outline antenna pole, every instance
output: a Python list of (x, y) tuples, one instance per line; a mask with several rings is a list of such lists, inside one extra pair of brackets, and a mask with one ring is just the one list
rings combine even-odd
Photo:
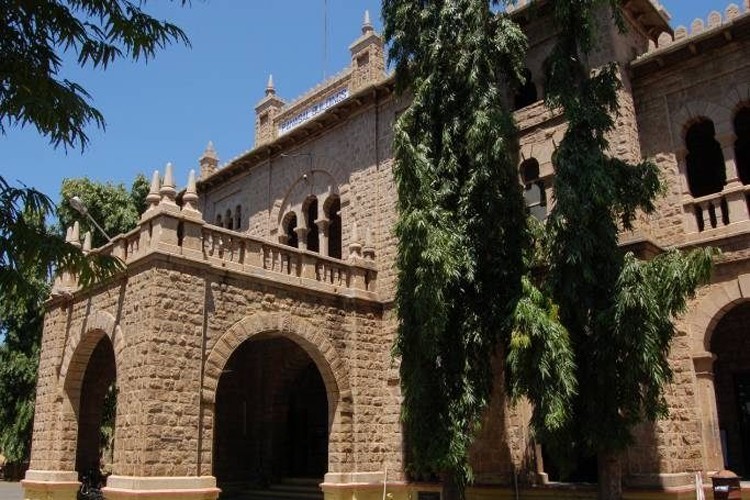
[(323, 78), (325, 81), (327, 70), (327, 61), (328, 53), (327, 55), (328, 43), (328, 28), (327, 5), (327, 0), (323, 0), (323, 57)]

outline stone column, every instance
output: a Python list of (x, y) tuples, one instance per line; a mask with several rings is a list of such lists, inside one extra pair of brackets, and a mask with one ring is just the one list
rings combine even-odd
[(307, 227), (296, 227), (294, 230), (297, 235), (298, 239), (298, 244), (300, 249), (305, 250), (307, 249), (307, 237), (309, 230)]
[(318, 219), (314, 221), (319, 231), (319, 251), (320, 255), (325, 256), (329, 256), (329, 243), (328, 245), (330, 221), (324, 217)]
[(733, 134), (727, 134), (716, 138), (720, 144), (725, 164), (726, 184), (726, 188), (742, 186), (740, 181), (736, 164), (735, 153), (735, 138)]
[(716, 401), (713, 366), (716, 356), (708, 351), (693, 356), (693, 361), (696, 378), (696, 399), (698, 406), (700, 421), (703, 450), (703, 467), (705, 471), (717, 471), (723, 469), (723, 462)]

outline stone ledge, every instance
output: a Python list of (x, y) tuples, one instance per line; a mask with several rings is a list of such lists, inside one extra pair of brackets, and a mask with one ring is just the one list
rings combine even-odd
[(165, 490), (183, 490), (218, 489), (216, 486), (216, 480), (214, 476), (191, 477), (183, 477), (179, 476), (171, 477), (148, 477), (126, 476), (117, 476), (113, 475), (108, 478), (107, 483), (107, 489), (146, 491)]
[(40, 470), (34, 470), (30, 469), (26, 472), (24, 481), (32, 483), (46, 482), (61, 483), (74, 483), (78, 484), (78, 473), (75, 471), (62, 471)]

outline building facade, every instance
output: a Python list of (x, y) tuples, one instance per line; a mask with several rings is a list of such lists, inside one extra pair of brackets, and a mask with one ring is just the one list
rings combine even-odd
[[(211, 144), (199, 159), (199, 180), (191, 174), (186, 188), (178, 193), (171, 165), (154, 176), (147, 208), (138, 227), (98, 251), (120, 256), (128, 268), (118, 279), (80, 291), (71, 275), (59, 276), (47, 310), (41, 354), (31, 464), (23, 484), (27, 499), (75, 499), (80, 474), (100, 466), (100, 425), (108, 392), (116, 387), (116, 419), (106, 498), (172, 498), (211, 499), (245, 489), (318, 487), (326, 499), (413, 498), (439, 490), (439, 485), (410, 481), (404, 470), (398, 367), (390, 352), (397, 325), (394, 308), (396, 195), (391, 145), (395, 119), (410, 101), (394, 93), (393, 79), (386, 74), (383, 42), (366, 17), (360, 37), (350, 46), (351, 66), (290, 103), (278, 97), (271, 78), (255, 113), (255, 148), (221, 166)], [(743, 330), (750, 321), (750, 42), (750, 6), (747, 1), (673, 32), (661, 7), (648, 0), (623, 1), (628, 30), (622, 34), (604, 13), (601, 17), (601, 43), (591, 65), (616, 61), (622, 81), (621, 107), (610, 153), (628, 161), (651, 158), (659, 165), (668, 188), (655, 213), (638, 219), (635, 230), (621, 235), (622, 244), (646, 255), (663, 247), (715, 246), (723, 249), (711, 283), (701, 289), (680, 321), (671, 356), (675, 377), (666, 391), (670, 417), (638, 428), (636, 442), (623, 457), (627, 491), (677, 496), (692, 496), (694, 475), (729, 468), (750, 475), (750, 350)], [(529, 406), (507, 402), (499, 372), (494, 397), (471, 457), (476, 479), (470, 498), (562, 495), (553, 466), (528, 432)], [(528, 83), (508, 102), (515, 106), (521, 146), (519, 175), (531, 213), (543, 219), (554, 203), (552, 155), (566, 128), (560, 113), (543, 105), (542, 62), (551, 49), (555, 31), (543, 0), (514, 12), (529, 36)], [(79, 234), (72, 228), (69, 241), (80, 245)]]

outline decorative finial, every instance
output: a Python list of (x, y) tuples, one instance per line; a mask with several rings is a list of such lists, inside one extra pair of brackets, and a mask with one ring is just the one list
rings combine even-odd
[(83, 251), (85, 253), (87, 253), (91, 251), (92, 247), (92, 235), (90, 231), (88, 231), (84, 234)]
[(72, 228), (70, 225), (66, 230), (65, 242), (67, 243), (71, 243), (73, 241), (72, 238)]
[(78, 248), (81, 248), (80, 235), (80, 225), (78, 221), (75, 221), (72, 229), (70, 239), (71, 239), (70, 243)]
[(217, 158), (217, 154), (214, 145), (212, 141), (209, 141), (205, 149), (202, 157), (205, 158)]
[(358, 223), (355, 220), (352, 224), (351, 235), (350, 233), (349, 256), (350, 259), (360, 257), (361, 255), (362, 245), (359, 239)]
[(362, 27), (362, 33), (365, 34), (374, 30), (373, 26), (371, 22), (369, 10), (365, 10), (364, 17), (364, 19)]
[(149, 192), (146, 198), (148, 205), (147, 211), (156, 208), (161, 198), (160, 193), (160, 175), (158, 170), (155, 170), (153, 173)]
[(197, 203), (199, 198), (197, 192), (196, 186), (195, 171), (190, 169), (187, 187), (184, 195), (183, 196), (183, 200), (184, 204), (181, 211), (200, 215)]
[(273, 95), (275, 95), (275, 88), (272, 74), (269, 74), (269, 76), (265, 92), (266, 96)]
[(173, 167), (171, 163), (167, 163), (165, 169), (164, 180), (159, 192), (161, 196), (160, 204), (175, 205), (176, 192), (173, 171)]
[(375, 251), (372, 240), (372, 231), (370, 226), (366, 228), (364, 247), (363, 245), (362, 251), (364, 258), (370, 260), (374, 260), (375, 255)]

